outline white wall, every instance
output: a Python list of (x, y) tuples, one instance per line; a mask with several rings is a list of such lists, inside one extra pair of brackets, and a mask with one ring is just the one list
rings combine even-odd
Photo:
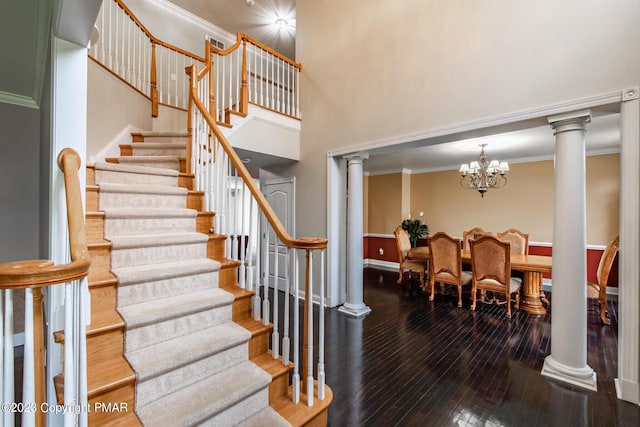
[(413, 133), (437, 129), (591, 97), (637, 85), (640, 81), (640, 28), (637, 24), (640, 2), (629, 0), (610, 2), (576, 0), (524, 2), (501, 0), (474, 2), (463, 0), (442, 1), (326, 0), (322, 2), (297, 2), (297, 58), (302, 64), (302, 101), (301, 162), (296, 166), (278, 171), (281, 175), (296, 175), (300, 189), (297, 201), (298, 229), (301, 235), (325, 235), (326, 198), (317, 186), (326, 182), (326, 152), (337, 147), (353, 146)]

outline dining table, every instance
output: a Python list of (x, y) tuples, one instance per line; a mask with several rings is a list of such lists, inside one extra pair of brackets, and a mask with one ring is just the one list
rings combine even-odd
[[(523, 278), (522, 295), (519, 308), (531, 315), (545, 315), (547, 311), (543, 304), (541, 298), (542, 282), (543, 274), (551, 272), (552, 266), (552, 256), (534, 255), (510, 254), (511, 271), (519, 271), (523, 273)], [(430, 253), (428, 246), (420, 246), (409, 250), (407, 256), (411, 259), (421, 260), (425, 261), (429, 259)], [(461, 251), (463, 263), (471, 263), (471, 255), (469, 251)]]

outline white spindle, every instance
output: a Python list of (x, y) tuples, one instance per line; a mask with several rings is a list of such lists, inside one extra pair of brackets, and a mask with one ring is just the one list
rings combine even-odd
[[(290, 296), (291, 290), (290, 281), (292, 272), (290, 267), (288, 270), (288, 275), (287, 279), (285, 283), (286, 291), (285, 295), (284, 312), (283, 330), (282, 349), (282, 362), (285, 367), (289, 364), (290, 354), (290, 340), (289, 335), (290, 313)], [(288, 247), (286, 250), (286, 260), (290, 260), (291, 251)]]
[[(73, 302), (74, 299), (73, 286), (70, 282), (65, 285), (65, 316), (64, 325), (65, 334), (64, 357), (64, 403), (73, 405), (76, 402), (75, 397), (77, 392), (76, 387), (77, 382), (76, 371), (74, 364), (76, 350), (75, 346), (76, 342), (73, 332), (74, 317)], [(65, 418), (65, 427), (73, 425)]]
[(307, 313), (308, 315), (307, 320), (307, 338), (308, 342), (307, 359), (307, 405), (312, 407), (314, 398), (313, 393), (313, 335), (313, 258), (313, 251), (308, 251), (309, 260), (308, 267), (309, 270), (308, 275), (309, 286), (308, 287), (308, 293), (305, 294), (305, 303), (308, 307)]
[(260, 102), (259, 100), (260, 105), (264, 106), (264, 66), (263, 51), (260, 47), (260, 74), (259, 78), (260, 88)]
[(240, 259), (241, 263), (239, 269), (239, 286), (244, 289), (246, 286), (246, 241), (245, 234), (246, 236), (245, 223), (246, 219), (245, 202), (245, 185), (243, 181), (239, 179), (241, 207), (240, 212), (240, 240), (239, 244), (240, 252)]
[[(0, 348), (0, 404), (4, 404), (7, 403), (4, 396), (4, 386), (7, 382), (13, 384), (13, 379), (5, 381), (4, 363), (5, 359), (3, 350), (5, 346), (4, 315), (5, 311), (4, 306), (5, 294), (5, 290), (0, 290), (0, 332), (2, 332), (2, 348)], [(2, 413), (4, 414), (0, 414), (0, 427), (5, 427), (5, 420), (6, 412)]]
[(293, 334), (294, 338), (293, 359), (294, 368), (293, 366), (292, 385), (292, 400), (295, 404), (300, 402), (300, 384), (299, 361), (299, 350), (300, 346), (299, 333), (299, 276), (298, 277), (299, 268), (298, 253), (296, 252), (294, 259), (294, 317), (294, 330)]
[[(33, 289), (27, 288), (24, 290), (25, 318), (24, 334), (25, 340), (24, 344), (23, 367), (23, 382), (22, 401), (26, 408), (33, 408), (35, 405), (35, 363), (34, 356), (35, 352), (34, 333), (33, 293)], [(22, 425), (31, 426), (35, 425), (35, 411), (29, 410), (22, 411)]]
[(264, 266), (265, 270), (263, 284), (263, 314), (262, 316), (263, 324), (266, 325), (269, 323), (269, 317), (270, 313), (269, 304), (269, 298), (268, 294), (269, 290), (269, 268), (270, 264), (269, 255), (269, 239), (270, 235), (269, 228), (269, 224), (266, 220), (264, 221), (265, 227), (264, 233), (265, 233), (264, 239), (265, 241), (265, 261)]
[(300, 94), (300, 86), (299, 88), (300, 80), (300, 74), (299, 70), (297, 70), (295, 76), (296, 74), (296, 83), (295, 87), (296, 91), (296, 116), (297, 118), (301, 118), (300, 106), (300, 102), (299, 98)]
[(278, 303), (279, 297), (278, 293), (279, 287), (279, 240), (277, 235), (274, 240), (274, 282), (273, 289), (274, 287), (273, 310), (273, 320), (272, 343), (272, 355), (274, 359), (277, 359), (280, 353), (279, 350), (279, 337), (278, 322), (279, 324), (278, 311), (279, 307)]
[(248, 245), (246, 258), (247, 260), (246, 276), (247, 276), (246, 288), (251, 291), (255, 290), (254, 289), (253, 264), (253, 251), (254, 228), (254, 223), (253, 218), (254, 212), (253, 208), (255, 204), (251, 195), (249, 195), (249, 221), (248, 234), (249, 238), (247, 244)]
[[(89, 300), (90, 296), (88, 286), (88, 280), (85, 278), (80, 281), (77, 286), (79, 290), (81, 298), (80, 305), (78, 310), (80, 321), (78, 335), (80, 340), (79, 353), (79, 404), (80, 408), (88, 408), (87, 358), (86, 339), (86, 325), (88, 322), (90, 314), (86, 312), (90, 302)], [(80, 427), (87, 427), (88, 423), (88, 410), (83, 410), (80, 414)]]
[(325, 250), (321, 250), (320, 275), (320, 280), (319, 284), (320, 292), (319, 317), (319, 326), (318, 324), (319, 332), (319, 356), (317, 373), (318, 372), (318, 400), (324, 400), (325, 396), (325, 391), (324, 387), (325, 383), (324, 360), (324, 347), (325, 343), (324, 341), (325, 327), (324, 320), (325, 314), (324, 310), (325, 306), (325, 291), (326, 287), (325, 278)]
[[(14, 402), (14, 354), (13, 331), (13, 290), (4, 290), (4, 329), (3, 374), (3, 403), (10, 404)], [(3, 416), (5, 426), (14, 426), (14, 414), (9, 411), (4, 411)]]

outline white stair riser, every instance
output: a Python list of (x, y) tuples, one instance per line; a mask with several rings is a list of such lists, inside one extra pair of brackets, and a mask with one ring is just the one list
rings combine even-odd
[(142, 327), (130, 328), (127, 331), (125, 343), (127, 352), (136, 350), (156, 343), (187, 334), (195, 330), (215, 326), (231, 320), (231, 304), (226, 306), (216, 307), (203, 311), (179, 317), (156, 322)]
[(203, 290), (217, 286), (218, 282), (218, 271), (208, 273), (186, 276), (182, 276), (168, 279), (138, 283), (124, 286), (119, 284), (117, 294), (119, 304), (126, 301), (127, 305), (131, 305), (182, 294)]
[(112, 208), (186, 208), (186, 199), (185, 195), (169, 194), (171, 195), (153, 194), (129, 193), (113, 193), (99, 192), (99, 210), (105, 210)]
[(221, 351), (182, 367), (150, 379), (139, 381), (137, 385), (136, 402), (137, 408), (154, 401), (176, 390), (190, 385), (198, 381), (207, 376), (213, 375), (229, 367), (246, 360), (248, 352), (248, 343), (244, 343)]
[[(95, 180), (96, 184), (106, 183), (141, 184), (150, 184), (157, 185), (176, 186), (178, 185), (178, 181), (177, 177), (155, 175), (139, 173), (130, 173), (115, 171), (95, 170)], [(146, 166), (148, 164), (140, 163), (141, 166)]]
[(167, 262), (200, 258), (205, 258), (207, 252), (206, 243), (198, 243), (185, 243), (173, 245), (170, 244), (161, 246), (117, 249), (112, 249), (111, 260), (111, 267), (116, 268), (135, 265), (140, 265), (161, 264)]
[(104, 223), (104, 232), (107, 239), (114, 236), (118, 236), (166, 233), (170, 231), (179, 232), (189, 232), (195, 230), (196, 224), (196, 218), (192, 216), (188, 217), (181, 217), (129, 218), (115, 219), (107, 218)]

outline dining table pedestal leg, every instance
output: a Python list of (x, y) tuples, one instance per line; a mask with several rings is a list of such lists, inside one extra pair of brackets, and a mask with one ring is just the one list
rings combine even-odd
[(530, 314), (537, 315), (545, 315), (547, 312), (540, 299), (540, 292), (542, 284), (542, 273), (534, 271), (525, 271), (523, 281), (523, 293), (520, 304), (520, 309)]

